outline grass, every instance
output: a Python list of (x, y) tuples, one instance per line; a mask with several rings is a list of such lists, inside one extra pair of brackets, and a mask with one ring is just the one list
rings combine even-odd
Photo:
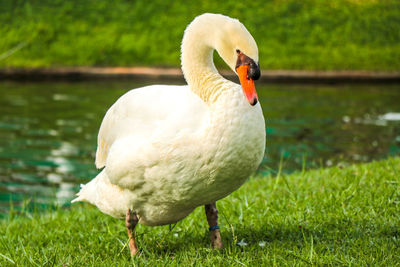
[(137, 227), (137, 233), (141, 256), (131, 259), (127, 246), (127, 235), (123, 222), (104, 215), (89, 205), (75, 205), (68, 209), (58, 209), (44, 213), (11, 212), (7, 218), (0, 221), (0, 265), (37, 266), (55, 265), (60, 266), (113, 266), (136, 265), (159, 266), (164, 265), (226, 266), (317, 265), (365, 265), (400, 266), (400, 157), (371, 163), (299, 172), (292, 174), (251, 179), (239, 190), (217, 204), (220, 211), (220, 222), (225, 249), (212, 252), (209, 245), (204, 209), (200, 208), (174, 227)]
[(255, 37), (259, 46), (261, 67), (265, 69), (346, 70), (350, 69), (371, 70), (400, 70), (400, 2), (396, 0), (375, 1), (371, 0), (312, 0), (242, 1), (226, 0), (219, 3), (213, 0), (195, 1), (189, 3), (185, 1), (139, 0), (135, 1), (119, 0), (114, 1), (96, 0), (81, 1), (45, 0), (38, 1), (28, 0), (23, 1), (3, 0), (0, 7), (0, 67), (99, 66), (179, 66), (180, 44), (185, 27), (194, 17), (205, 12), (221, 13), (240, 19)]

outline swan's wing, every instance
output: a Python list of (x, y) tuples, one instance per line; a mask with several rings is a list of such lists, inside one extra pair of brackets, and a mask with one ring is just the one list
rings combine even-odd
[(96, 167), (101, 168), (105, 166), (108, 154), (116, 140), (129, 136), (133, 141), (168, 138), (183, 129), (189, 132), (194, 131), (199, 127), (207, 109), (206, 104), (196, 95), (191, 92), (188, 86), (177, 86), (155, 85), (132, 90), (120, 97), (107, 112), (101, 124), (98, 136), (98, 145), (96, 153)]

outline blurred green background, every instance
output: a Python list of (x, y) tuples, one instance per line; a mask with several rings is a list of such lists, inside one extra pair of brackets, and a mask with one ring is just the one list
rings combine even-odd
[(253, 35), (259, 46), (261, 68), (266, 69), (344, 70), (400, 70), (400, 0), (379, 1), (369, 0), (319, 0), (239, 1), (227, 0), (218, 2), (214, 0), (194, 1), (164, 1), (160, 0), (114, 1), (92, 0), (85, 1), (73, 0), (53, 0), (29, 1), (2, 0), (0, 4), (0, 67), (98, 66), (171, 66), (176, 67), (180, 65), (180, 43), (185, 27), (196, 16), (205, 12), (220, 13), (240, 19)]

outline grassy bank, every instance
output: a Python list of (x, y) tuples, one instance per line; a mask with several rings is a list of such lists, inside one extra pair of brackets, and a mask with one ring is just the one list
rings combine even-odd
[(238, 191), (218, 203), (225, 249), (218, 252), (209, 249), (206, 222), (203, 208), (199, 208), (187, 218), (180, 222), (171, 230), (167, 227), (151, 227), (139, 226), (137, 231), (141, 253), (140, 257), (131, 259), (126, 245), (127, 237), (123, 222), (102, 214), (89, 205), (77, 205), (68, 210), (60, 209), (42, 214), (10, 214), (10, 218), (0, 221), (0, 266), (15, 264), (22, 266), (32, 265), (95, 266), (122, 266), (129, 263), (152, 266), (167, 265), (187, 265), (260, 266), (303, 264), (366, 265), (395, 266), (400, 264), (400, 190), (400, 158), (391, 158), (383, 161), (346, 167), (315, 170), (276, 177), (252, 178)]
[(37, 1), (29, 0), (23, 1), (3, 0), (0, 7), (0, 67), (78, 66), (179, 66), (179, 52), (182, 35), (186, 26), (195, 16), (205, 12), (221, 13), (238, 18), (245, 24), (258, 42), (260, 53), (260, 61), (262, 69), (298, 69), (345, 70), (349, 69), (372, 70), (400, 70), (400, 4), (398, 0), (373, 1), (343, 0), (326, 1), (312, 0), (263, 1), (259, 0), (243, 2), (227, 0), (218, 4), (212, 0), (191, 2), (183, 1), (129, 1), (123, 0), (111, 1), (47, 0)]

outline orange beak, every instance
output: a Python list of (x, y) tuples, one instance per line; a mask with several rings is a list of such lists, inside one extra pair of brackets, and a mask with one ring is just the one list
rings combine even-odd
[(253, 106), (257, 104), (258, 100), (258, 98), (254, 83), (254, 81), (250, 78), (248, 78), (248, 71), (250, 67), (249, 65), (241, 65), (236, 68), (243, 91), (249, 103)]

